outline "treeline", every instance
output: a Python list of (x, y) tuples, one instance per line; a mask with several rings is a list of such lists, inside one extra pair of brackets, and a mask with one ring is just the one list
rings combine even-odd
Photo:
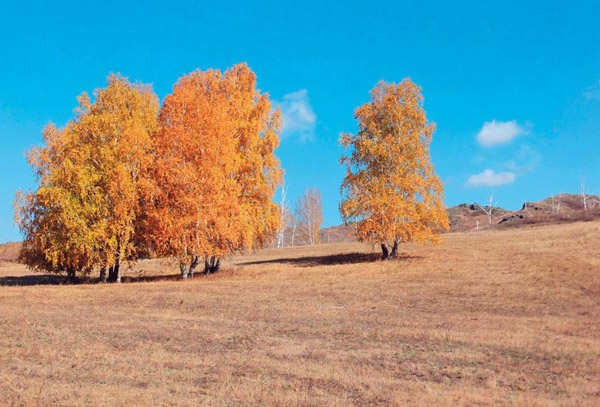
[[(272, 241), (278, 246), (286, 245), (286, 230), (292, 230), (291, 240), (294, 245), (299, 224), (299, 239), (305, 244), (318, 244), (322, 213), (321, 195), (317, 189), (307, 189), (292, 212), (285, 201), (285, 187), (279, 205), (273, 201), (275, 191), (282, 182), (282, 171), (274, 152), (279, 143), (280, 111), (272, 108), (268, 95), (257, 90), (255, 74), (243, 63), (222, 72), (218, 70), (196, 71), (179, 79), (161, 106), (150, 86), (134, 83), (118, 75), (109, 75), (106, 88), (94, 91), (94, 100), (82, 93), (73, 119), (61, 130), (51, 124), (43, 130), (44, 145), (26, 152), (37, 179), (37, 191), (16, 193), (15, 219), (24, 237), (20, 259), (34, 270), (65, 272), (71, 281), (79, 275), (98, 272), (102, 281), (119, 282), (123, 265), (144, 257), (169, 257), (178, 259), (182, 278), (192, 277), (200, 265), (207, 274), (218, 270), (223, 256), (261, 247)], [(429, 148), (435, 127), (426, 117), (420, 87), (407, 79), (398, 84), (381, 82), (371, 91), (371, 100), (354, 111), (359, 127), (358, 134), (341, 134), (340, 142), (348, 152), (339, 160), (347, 169), (341, 188), (340, 212), (345, 223), (354, 225), (359, 240), (381, 243), (382, 259), (395, 258), (402, 242), (440, 242), (440, 233), (449, 227), (443, 196), (443, 186), (431, 163)]]
[(27, 160), (35, 172), (38, 189), (30, 192), (18, 192), (15, 202), (15, 220), (24, 237), (20, 259), (33, 269), (55, 272), (66, 271), (69, 280), (95, 272), (105, 281), (119, 282), (124, 265), (142, 257), (171, 257), (178, 260), (182, 277), (191, 277), (200, 265), (207, 274), (217, 271), (222, 257), (235, 252), (261, 247), (275, 235), (280, 226), (279, 208), (272, 199), (282, 177), (282, 171), (274, 152), (279, 143), (280, 111), (272, 108), (268, 95), (256, 89), (256, 75), (244, 64), (239, 64), (222, 73), (218, 70), (196, 71), (179, 79), (161, 106), (151, 86), (130, 82), (120, 75), (109, 75), (106, 87), (95, 91), (93, 100), (85, 93), (78, 98), (79, 105), (72, 118), (62, 130), (51, 124), (43, 130), (44, 145), (27, 151)]

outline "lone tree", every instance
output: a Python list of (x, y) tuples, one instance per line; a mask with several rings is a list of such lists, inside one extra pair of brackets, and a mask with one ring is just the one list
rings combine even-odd
[(586, 181), (585, 177), (584, 177), (580, 179), (580, 194), (583, 207), (584, 210), (587, 210), (590, 206), (590, 200), (591, 202), (589, 190), (586, 185)]
[[(497, 208), (498, 203), (494, 201), (494, 195), (493, 193), (489, 195), (488, 201), (488, 205), (484, 206), (479, 205), (481, 204), (476, 204), (477, 208), (478, 208), (485, 213), (488, 218), (489, 225), (492, 226), (493, 220), (493, 216), (494, 212)], [(525, 202), (525, 209), (527, 209), (527, 202)]]
[(395, 258), (399, 243), (413, 241), (439, 243), (441, 233), (450, 227), (443, 200), (443, 185), (437, 176), (430, 161), (429, 147), (435, 127), (433, 123), (428, 122), (422, 105), (423, 99), (420, 88), (407, 77), (400, 84), (381, 82), (371, 91), (371, 101), (357, 108), (354, 114), (360, 125), (358, 134), (342, 134), (339, 142), (347, 149), (351, 149), (350, 154), (342, 156), (340, 162), (348, 167), (341, 189), (342, 199), (340, 210), (342, 217), (346, 223), (356, 222), (359, 240), (381, 243), (383, 259)]

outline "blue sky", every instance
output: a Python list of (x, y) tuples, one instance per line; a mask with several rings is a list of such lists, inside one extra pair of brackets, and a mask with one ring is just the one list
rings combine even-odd
[(339, 224), (339, 188), (344, 172), (338, 161), (342, 150), (337, 143), (340, 132), (353, 132), (358, 128), (353, 118), (354, 108), (368, 100), (370, 90), (380, 80), (399, 81), (408, 76), (422, 86), (428, 118), (437, 124), (431, 151), (436, 170), (445, 183), (447, 205), (483, 200), (493, 191), (500, 206), (516, 209), (526, 200), (537, 200), (558, 192), (576, 192), (584, 175), (595, 193), (600, 190), (600, 1), (507, 1), (435, 2), (431, 1), (357, 2), (209, 2), (107, 2), (91, 5), (84, 2), (26, 2), (4, 3), (0, 22), (0, 242), (21, 238), (12, 225), (11, 204), (15, 189), (34, 187), (33, 176), (23, 157), (24, 150), (41, 141), (41, 128), (50, 121), (62, 126), (72, 115), (78, 94), (104, 85), (106, 76), (113, 71), (152, 85), (162, 101), (178, 77), (195, 69), (224, 68), (245, 60), (258, 76), (259, 85), (282, 107), (285, 119), (279, 156), (286, 173), (289, 200), (294, 201), (305, 187), (317, 186), (323, 193), (325, 225)]

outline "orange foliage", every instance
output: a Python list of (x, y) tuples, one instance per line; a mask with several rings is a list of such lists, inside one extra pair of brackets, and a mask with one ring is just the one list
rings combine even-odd
[(152, 242), (156, 254), (177, 257), (182, 265), (182, 273), (184, 277), (193, 272), (200, 259), (205, 259), (207, 269), (218, 267), (218, 258), (237, 251), (261, 246), (270, 240), (277, 230), (279, 219), (278, 209), (272, 198), (281, 178), (281, 171), (274, 151), (279, 142), (277, 132), (281, 123), (279, 111), (272, 112), (268, 95), (260, 93), (256, 88), (256, 77), (245, 64), (239, 64), (221, 74), (220, 70), (196, 71), (179, 79), (170, 95), (166, 97), (159, 116), (160, 129), (155, 136), (156, 159), (153, 176), (156, 187), (154, 203), (149, 213)]
[(359, 122), (359, 134), (342, 134), (339, 141), (345, 148), (352, 147), (351, 154), (342, 157), (341, 162), (347, 164), (347, 173), (342, 185), (343, 200), (340, 207), (343, 220), (357, 222), (358, 239), (381, 243), (384, 259), (395, 256), (399, 242), (436, 242), (440, 241), (439, 232), (448, 229), (449, 224), (443, 201), (443, 187), (430, 162), (429, 146), (435, 128), (434, 124), (427, 121), (422, 105), (423, 98), (419, 87), (407, 78), (398, 84), (380, 82), (371, 93), (371, 102), (356, 108), (355, 117)]

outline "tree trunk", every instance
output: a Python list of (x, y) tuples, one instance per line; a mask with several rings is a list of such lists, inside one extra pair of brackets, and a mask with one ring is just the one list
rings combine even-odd
[(117, 272), (116, 281), (118, 283), (121, 283), (122, 273), (122, 269), (120, 269), (120, 265), (118, 259), (117, 262), (116, 268)]
[(106, 283), (108, 277), (108, 273), (109, 267), (107, 266), (103, 267), (100, 270), (99, 282), (104, 283)]
[(205, 274), (211, 274), (215, 273), (219, 270), (220, 266), (220, 258), (213, 256), (207, 256), (205, 260)]
[(390, 251), (389, 249), (385, 243), (381, 243), (382, 253), (382, 260), (389, 260), (395, 258), (398, 248), (399, 244), (399, 240), (398, 239), (394, 239), (393, 245)]
[(382, 255), (382, 260), (387, 260), (389, 257), (389, 251), (386, 244), (385, 243), (381, 243)]
[(75, 269), (71, 267), (67, 267), (66, 273), (67, 271), (67, 275), (66, 279), (67, 283), (72, 284), (76, 282), (75, 271)]
[(108, 281), (111, 282), (116, 282), (120, 283), (121, 282), (120, 263), (118, 256), (113, 266), (109, 268)]
[(195, 270), (199, 263), (200, 259), (200, 257), (198, 256), (194, 256), (191, 263), (189, 267), (188, 278), (193, 278)]
[(186, 263), (181, 262), (180, 265), (180, 271), (182, 279), (186, 279), (188, 278), (187, 267)]
[(393, 259), (396, 257), (397, 251), (399, 244), (399, 243), (397, 239), (394, 239), (394, 243), (391, 251), (389, 255), (389, 259)]
[(118, 256), (117, 257), (115, 263), (114, 269), (115, 277), (115, 282), (120, 283), (121, 281), (121, 277), (120, 260)]
[(117, 241), (116, 256), (114, 264), (109, 270), (109, 274), (108, 281), (111, 282), (115, 282), (120, 283), (121, 281), (120, 258), (120, 241)]
[(110, 282), (112, 283), (116, 281), (117, 277), (117, 271), (115, 265), (114, 265), (109, 268), (108, 282)]

